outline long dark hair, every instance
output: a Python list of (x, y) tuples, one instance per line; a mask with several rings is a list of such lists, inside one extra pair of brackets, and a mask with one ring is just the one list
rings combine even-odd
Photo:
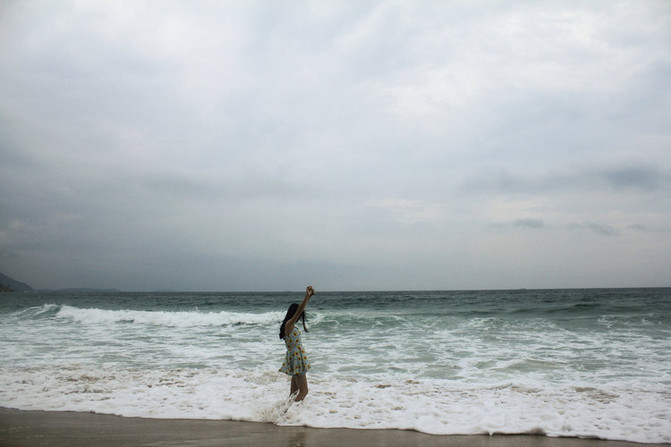
[[(290, 306), (280, 327), (279, 338), (284, 340), (285, 334), (285, 326), (287, 321), (292, 318), (298, 309), (300, 305), (296, 303), (292, 303)], [(302, 322), (305, 332), (309, 332), (306, 326), (305, 321), (305, 312), (303, 312), (299, 318)]]

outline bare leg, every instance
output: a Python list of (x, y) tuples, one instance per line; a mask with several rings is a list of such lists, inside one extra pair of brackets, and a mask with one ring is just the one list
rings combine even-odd
[(294, 401), (301, 401), (305, 398), (308, 393), (308, 384), (306, 374), (300, 375), (294, 375), (293, 377), (295, 380), (298, 387), (299, 392)]
[(292, 376), (291, 380), (290, 395), (291, 396), (295, 394), (298, 390), (299, 389), (298, 385), (296, 381), (296, 376)]

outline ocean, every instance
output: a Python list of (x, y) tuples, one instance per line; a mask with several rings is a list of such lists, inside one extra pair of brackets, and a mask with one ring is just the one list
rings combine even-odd
[(667, 288), (631, 289), (373, 292), (319, 292), (310, 301), (306, 313), (309, 332), (301, 335), (313, 369), (308, 374), (310, 392), (304, 403), (289, 402), (289, 377), (279, 372), (285, 352), (284, 342), (278, 338), (279, 326), (290, 303), (302, 301), (304, 292), (238, 293), (29, 292), (0, 294), (0, 406), (26, 410), (64, 410), (152, 418), (197, 418), (271, 422), (276, 424), (367, 429), (391, 428), (410, 429), (432, 434), (538, 434), (658, 443), (671, 442), (671, 289)]

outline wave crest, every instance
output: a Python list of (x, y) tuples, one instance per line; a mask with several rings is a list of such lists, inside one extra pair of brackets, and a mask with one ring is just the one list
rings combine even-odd
[(252, 313), (223, 311), (219, 312), (180, 311), (167, 312), (159, 311), (121, 310), (83, 309), (65, 305), (60, 308), (55, 317), (61, 319), (65, 319), (84, 324), (112, 324), (119, 323), (175, 327), (189, 327), (204, 326), (209, 327), (239, 325), (276, 325), (283, 317), (283, 312)]

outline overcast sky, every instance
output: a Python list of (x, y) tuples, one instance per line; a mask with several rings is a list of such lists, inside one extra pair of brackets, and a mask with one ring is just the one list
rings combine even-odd
[(7, 1), (0, 2), (0, 271), (37, 288), (112, 287), (127, 290), (299, 290), (309, 283), (321, 290), (458, 289), (671, 286), (671, 1), (598, 1)]

